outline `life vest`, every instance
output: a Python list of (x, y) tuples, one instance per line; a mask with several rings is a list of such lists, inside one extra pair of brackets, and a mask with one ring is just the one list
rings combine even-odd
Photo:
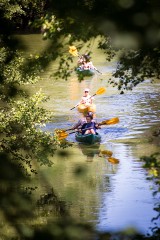
[(96, 129), (95, 122), (92, 122), (88, 123), (84, 123), (82, 126), (82, 134), (84, 134), (88, 128), (90, 129), (94, 129), (95, 133), (96, 131)]
[(81, 103), (84, 104), (92, 104), (92, 102), (94, 99), (92, 96), (88, 95), (87, 97), (85, 96), (84, 95), (81, 99)]

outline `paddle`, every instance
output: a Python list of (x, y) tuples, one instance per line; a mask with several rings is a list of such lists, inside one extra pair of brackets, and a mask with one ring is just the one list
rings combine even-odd
[[(98, 89), (97, 92), (90, 97), (87, 99), (89, 99), (95, 96), (95, 95), (99, 95), (104, 93), (106, 90), (104, 87), (102, 87)], [(80, 105), (80, 103), (78, 104), (69, 110), (73, 110), (73, 109)], [(85, 104), (84, 102), (83, 104)]]
[[(67, 137), (71, 134), (78, 132), (79, 131), (74, 131), (69, 133), (63, 132), (59, 132), (58, 134), (59, 136), (57, 137), (61, 140)], [(84, 130), (88, 130), (92, 128), (87, 128)]]
[(94, 68), (98, 73), (102, 74), (102, 72), (101, 72), (96, 68), (94, 66)]
[[(100, 125), (108, 125), (115, 124), (119, 122), (119, 118), (117, 117), (107, 120), (105, 120), (97, 124)], [(78, 131), (74, 131), (69, 133), (65, 132), (68, 130), (61, 130), (58, 132), (56, 133), (58, 134), (60, 139), (66, 138), (67, 136), (76, 132)], [(88, 128), (86, 130), (90, 129), (92, 128)]]
[[(63, 132), (59, 132), (58, 134), (59, 136), (57, 137), (61, 140), (67, 137), (71, 134), (78, 132), (79, 131), (74, 131), (69, 133)], [(85, 130), (88, 130), (93, 129), (91, 127), (89, 128), (85, 128)], [(79, 130), (80, 130), (80, 129), (79, 128)]]
[(69, 46), (69, 53), (73, 55), (74, 56), (79, 56), (79, 54), (75, 46)]
[(98, 124), (99, 125), (106, 125), (117, 124), (119, 122), (119, 118), (117, 117), (107, 120), (105, 120)]
[(102, 150), (101, 149), (100, 154), (109, 156), (110, 158), (112, 156), (113, 152), (109, 150)]
[(109, 156), (108, 161), (113, 164), (118, 164), (119, 162), (119, 160), (115, 158), (111, 157), (110, 158)]
[[(73, 55), (73, 56), (77, 56), (77, 57), (81, 58), (81, 56), (78, 52), (75, 46), (69, 46), (69, 53)], [(94, 69), (95, 70), (99, 73), (102, 74), (95, 66)]]

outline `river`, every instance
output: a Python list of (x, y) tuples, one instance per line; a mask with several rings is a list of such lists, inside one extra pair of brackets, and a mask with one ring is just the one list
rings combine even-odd
[[(51, 63), (43, 74), (43, 81), (30, 87), (31, 93), (40, 89), (51, 98), (44, 106), (53, 112), (53, 122), (46, 125), (43, 130), (53, 133), (56, 128), (70, 128), (75, 122), (80, 117), (76, 109), (69, 110), (77, 104), (83, 93), (84, 88), (89, 87), (92, 95), (101, 87), (105, 87), (106, 91), (104, 94), (95, 96), (95, 102), (97, 107), (96, 118), (100, 121), (114, 117), (119, 117), (120, 121), (117, 125), (104, 126), (99, 131), (102, 137), (101, 146), (88, 147), (78, 144), (74, 138), (74, 134), (69, 135), (67, 140), (73, 143), (73, 146), (56, 153), (52, 160), (54, 164), (51, 168), (41, 167), (41, 173), (48, 183), (50, 187), (53, 187), (58, 196), (66, 202), (67, 207), (74, 217), (91, 223), (100, 231), (113, 231), (122, 230), (128, 227), (133, 227), (146, 235), (155, 224), (151, 221), (157, 214), (153, 209), (157, 199), (153, 197), (151, 189), (153, 183), (147, 180), (147, 171), (142, 167), (143, 163), (140, 160), (140, 156), (149, 155), (159, 150), (159, 145), (148, 140), (153, 138), (150, 129), (160, 123), (160, 111), (159, 107), (160, 97), (160, 83), (156, 82), (153, 84), (148, 80), (136, 87), (134, 90), (122, 95), (114, 88), (107, 83), (112, 74), (115, 66), (115, 61), (106, 64), (104, 56), (99, 50), (95, 50), (92, 59), (94, 64), (103, 74), (96, 73), (93, 77), (87, 78), (79, 83), (74, 73), (67, 81), (60, 79), (56, 80), (50, 77), (57, 65)], [(36, 53), (47, 44), (41, 40), (39, 35), (23, 35), (21, 37), (28, 53)], [(109, 150), (113, 152), (113, 157), (119, 159), (119, 164), (113, 164), (109, 162), (107, 157), (99, 154), (100, 150)], [(43, 183), (43, 191), (47, 188), (46, 183)]]

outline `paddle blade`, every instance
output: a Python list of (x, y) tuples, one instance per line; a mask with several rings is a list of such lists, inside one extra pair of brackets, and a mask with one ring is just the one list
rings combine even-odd
[(114, 164), (118, 164), (119, 162), (119, 160), (115, 158), (111, 157), (107, 159), (109, 160), (108, 161)]
[(58, 134), (58, 138), (61, 140), (67, 137), (69, 135), (65, 132), (62, 132)]
[(60, 129), (56, 129), (54, 132), (55, 138), (56, 136), (58, 140), (62, 140), (66, 138), (68, 135), (62, 128), (62, 130)]
[(98, 89), (96, 93), (96, 95), (99, 94), (99, 95), (105, 93), (106, 89), (103, 87), (102, 87)]
[(66, 131), (62, 131), (57, 134), (57, 135), (60, 140), (61, 140), (67, 137), (71, 134), (75, 133), (77, 131), (75, 131), (68, 133), (64, 132)]
[(117, 117), (107, 120), (102, 121), (99, 125), (110, 125), (119, 123), (119, 119), (120, 118)]
[(71, 128), (69, 129), (58, 129), (56, 130), (56, 134), (59, 134), (67, 132), (68, 131), (73, 130), (75, 129)]
[(78, 56), (78, 52), (75, 46), (69, 46), (69, 53), (73, 55), (74, 56)]
[(104, 155), (106, 155), (110, 157), (111, 157), (113, 153), (111, 152), (113, 151), (106, 150), (102, 150), (100, 153)]

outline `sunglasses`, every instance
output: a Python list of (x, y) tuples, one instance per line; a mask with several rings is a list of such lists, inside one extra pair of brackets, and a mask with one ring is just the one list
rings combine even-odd
[(86, 91), (84, 92), (88, 92), (90, 91)]

